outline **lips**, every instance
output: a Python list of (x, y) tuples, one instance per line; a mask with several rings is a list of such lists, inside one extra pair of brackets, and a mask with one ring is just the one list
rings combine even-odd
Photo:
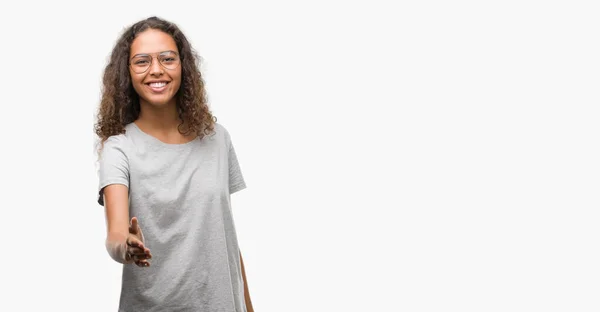
[(152, 91), (156, 93), (159, 93), (165, 90), (167, 85), (170, 83), (167, 81), (160, 81), (158, 82), (154, 82), (146, 83), (145, 85)]

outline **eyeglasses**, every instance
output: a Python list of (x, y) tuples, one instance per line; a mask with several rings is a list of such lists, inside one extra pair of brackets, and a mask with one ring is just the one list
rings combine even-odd
[(180, 64), (180, 59), (178, 54), (174, 51), (164, 51), (159, 53), (151, 54), (138, 54), (131, 58), (129, 62), (129, 66), (135, 73), (140, 74), (145, 73), (152, 64), (154, 56), (153, 55), (157, 54), (156, 57), (159, 62), (165, 69), (172, 70), (177, 68)]

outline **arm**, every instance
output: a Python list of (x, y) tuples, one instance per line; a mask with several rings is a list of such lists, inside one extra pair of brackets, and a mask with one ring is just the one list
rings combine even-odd
[(250, 297), (250, 295), (248, 290), (248, 286), (246, 278), (244, 265), (242, 255), (240, 250), (240, 259), (242, 271), (243, 281), (244, 279), (244, 283), (245, 305), (246, 303), (247, 312), (254, 312)]
[(116, 262), (127, 264), (133, 262), (126, 254), (126, 242), (129, 232), (128, 228), (129, 228), (128, 220), (129, 216), (128, 207), (128, 190), (127, 186), (119, 184), (105, 186), (104, 191), (104, 201), (106, 216), (107, 230), (106, 247), (109, 254)]
[[(143, 246), (144, 241), (142, 233), (136, 218), (132, 219), (132, 224), (129, 224), (128, 189), (127, 186), (120, 184), (112, 184), (104, 187), (104, 203), (106, 210), (107, 233), (106, 246), (108, 252), (112, 259), (123, 264), (135, 263), (139, 266), (147, 266), (150, 264), (144, 259), (149, 259), (150, 255), (149, 250)], [(133, 253), (141, 258), (132, 259), (130, 254)]]
[[(135, 262), (138, 265), (142, 264), (147, 267), (149, 263), (140, 263), (151, 256), (148, 249), (143, 247), (143, 237), (139, 228), (137, 218), (133, 218), (129, 223), (129, 167), (128, 158), (126, 154), (127, 148), (127, 140), (120, 136), (111, 136), (104, 142), (99, 159), (99, 184), (102, 188), (99, 193), (98, 203), (104, 206), (106, 214), (107, 235), (105, 244), (108, 252), (112, 259), (120, 263), (126, 264)], [(144, 256), (147, 251), (147, 257)]]

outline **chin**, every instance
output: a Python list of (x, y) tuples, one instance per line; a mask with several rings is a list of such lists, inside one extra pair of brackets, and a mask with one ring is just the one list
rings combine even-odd
[(145, 97), (144, 100), (147, 103), (151, 106), (156, 107), (165, 107), (170, 105), (174, 98), (174, 97), (167, 98), (167, 99), (152, 97)]

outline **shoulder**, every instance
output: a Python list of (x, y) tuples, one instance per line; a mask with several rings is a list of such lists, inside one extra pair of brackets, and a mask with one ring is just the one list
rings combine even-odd
[[(112, 151), (117, 151), (125, 153), (130, 149), (131, 141), (129, 137), (127, 132), (123, 134), (113, 135), (107, 138), (101, 146), (102, 154)], [(126, 130), (130, 127), (126, 127)]]
[(124, 130), (125, 128), (125, 133), (115, 135), (111, 136), (107, 139), (107, 143), (109, 140), (113, 143), (111, 144), (124, 145), (131, 144), (132, 138), (136, 133), (137, 126), (133, 123), (133, 122), (126, 125), (125, 124)]
[(120, 135), (115, 135), (108, 137), (106, 141), (104, 142), (104, 146), (108, 146), (106, 145), (113, 146), (121, 146), (126, 144), (127, 139), (125, 135), (126, 134), (118, 134)]
[(106, 147), (113, 148), (125, 148), (128, 144), (129, 141), (125, 134), (118, 134), (120, 135), (115, 135), (111, 136), (104, 142), (103, 147), (106, 148)]
[(216, 122), (214, 126), (214, 131), (216, 136), (223, 139), (228, 145), (230, 141), (230, 136), (229, 132), (225, 126), (223, 124), (219, 123)]
[(216, 122), (215, 122), (214, 126), (214, 130), (216, 134), (222, 134), (227, 133), (227, 130), (223, 124)]

